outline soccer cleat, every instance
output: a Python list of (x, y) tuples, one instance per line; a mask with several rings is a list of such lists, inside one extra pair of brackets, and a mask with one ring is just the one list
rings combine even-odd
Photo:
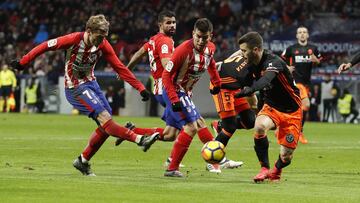
[(282, 169), (277, 169), (275, 166), (273, 169), (272, 168), (268, 174), (268, 177), (270, 181), (275, 182), (280, 181)]
[(138, 144), (142, 149), (145, 152), (149, 149), (154, 142), (159, 139), (159, 135), (160, 136), (158, 132), (155, 133), (150, 136), (142, 136), (140, 142)]
[[(164, 164), (165, 167), (168, 167), (169, 166), (172, 159), (173, 158), (168, 157)], [(185, 167), (186, 166), (180, 163), (179, 166), (181, 168)]]
[(221, 173), (220, 165), (218, 164), (209, 164), (209, 162), (206, 166), (206, 170), (212, 173)]
[(308, 141), (305, 137), (303, 133), (304, 132), (301, 132), (299, 137), (299, 141), (303, 144), (307, 144), (308, 142)]
[(97, 176), (91, 171), (90, 167), (90, 164), (88, 163), (83, 163), (81, 160), (81, 156), (78, 157), (78, 158), (74, 160), (73, 165), (74, 167), (80, 171), (83, 175), (90, 176)]
[(180, 171), (176, 170), (166, 170), (164, 174), (164, 176), (169, 177), (184, 177), (184, 176)]
[(211, 126), (213, 130), (216, 135), (221, 132), (221, 125), (219, 125), (219, 121), (217, 120), (215, 120), (211, 122)]
[(266, 179), (268, 179), (269, 169), (265, 167), (262, 167), (260, 171), (253, 179), (255, 183), (263, 182)]
[[(136, 127), (135, 126), (133, 123), (129, 122), (128, 121), (125, 125), (125, 128), (127, 128), (131, 130), (132, 130)], [(117, 138), (115, 142), (115, 146), (117, 146), (121, 144), (121, 143), (125, 140), (121, 138)]]
[(220, 164), (221, 168), (226, 169), (232, 169), (240, 167), (244, 164), (242, 161), (235, 161), (224, 158), (223, 161), (220, 162)]

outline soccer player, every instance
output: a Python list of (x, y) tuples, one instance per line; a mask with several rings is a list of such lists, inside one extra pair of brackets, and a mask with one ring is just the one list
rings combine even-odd
[(320, 62), (322, 58), (316, 46), (312, 44), (308, 43), (309, 34), (307, 28), (303, 26), (297, 27), (297, 32), (296, 37), (298, 42), (293, 45), (288, 47), (282, 54), (282, 58), (286, 60), (288, 64), (290, 69), (293, 70), (293, 76), (295, 80), (297, 86), (300, 90), (300, 96), (301, 94), (303, 113), (301, 134), (299, 140), (302, 144), (307, 144), (308, 142), (303, 133), (303, 128), (306, 117), (305, 116), (308, 111), (310, 107), (310, 101), (309, 97), (311, 80), (311, 76), (312, 68), (316, 67)]
[[(165, 107), (165, 102), (162, 96), (163, 90), (162, 73), (174, 50), (174, 42), (172, 38), (176, 31), (176, 22), (175, 13), (171, 11), (166, 10), (159, 13), (158, 18), (158, 22), (159, 32), (155, 35), (151, 37), (149, 41), (144, 44), (132, 57), (129, 62), (127, 66), (131, 70), (147, 53), (149, 59), (151, 71), (151, 75), (154, 79), (153, 93), (158, 103)], [(159, 132), (159, 140), (166, 141), (174, 141), (176, 137), (180, 130), (175, 126), (168, 124), (164, 129), (160, 128), (140, 128), (136, 127), (133, 123), (129, 122), (125, 125), (132, 129), (135, 133), (146, 134), (152, 135), (155, 132)], [(124, 139), (118, 138), (115, 143), (116, 146), (120, 144)], [(169, 164), (172, 158), (168, 157), (165, 163), (165, 167)], [(165, 120), (163, 115), (163, 120)]]
[[(257, 81), (253, 83), (250, 87), (244, 87), (240, 92), (235, 94), (235, 97), (242, 97), (251, 95), (256, 91), (263, 90), (264, 100), (264, 105), (257, 115), (255, 123), (255, 133), (254, 140), (255, 144), (254, 148), (261, 165), (261, 171), (252, 179), (256, 182), (261, 182), (267, 179), (274, 181), (280, 180), (282, 169), (290, 164), (295, 149), (300, 135), (302, 114), (300, 93), (294, 82), (292, 75), (285, 62), (279, 57), (263, 49), (263, 38), (256, 32), (249, 32), (241, 37), (238, 42), (243, 53), (247, 63), (252, 65), (249, 69), (250, 75), (254, 75)], [(274, 167), (269, 171), (270, 166), (268, 154), (269, 142), (266, 135), (268, 130), (278, 128), (277, 135), (278, 142), (280, 145), (280, 153)]]
[(11, 104), (10, 105), (9, 98), (10, 96), (15, 90), (17, 83), (16, 77), (13, 71), (8, 68), (10, 67), (6, 64), (4, 64), (3, 66), (2, 64), (2, 69), (0, 72), (0, 113), (2, 113), (4, 109), (4, 105), (5, 107), (6, 105), (5, 112), (9, 112)]
[(121, 126), (112, 120), (110, 107), (98, 84), (94, 75), (94, 68), (101, 55), (108, 61), (119, 76), (139, 91), (143, 101), (149, 100), (150, 94), (144, 87), (118, 58), (110, 44), (105, 38), (108, 34), (109, 28), (109, 23), (103, 14), (99, 15), (91, 16), (86, 23), (86, 28), (85, 32), (77, 32), (62, 36), (45, 42), (37, 46), (19, 60), (13, 61), (12, 65), (15, 69), (22, 70), (32, 61), (38, 56), (47, 51), (57, 50), (61, 49), (66, 50), (65, 77), (65, 92), (67, 100), (75, 108), (94, 120), (99, 125), (91, 136), (88, 144), (84, 150), (78, 158), (74, 160), (73, 166), (85, 175), (94, 176), (95, 174), (91, 171), (89, 162), (90, 160), (110, 135), (124, 139), (136, 143), (146, 152), (150, 147), (158, 138), (159, 134), (155, 133), (151, 136), (144, 136), (135, 133), (131, 130)]
[(353, 66), (359, 63), (360, 61), (360, 52), (357, 52), (353, 57), (351, 61), (348, 63), (344, 63), (339, 66), (338, 70), (339, 74), (343, 72), (348, 70), (349, 69)]
[[(165, 111), (166, 119), (166, 123), (177, 126), (181, 130), (174, 144), (171, 154), (172, 159), (164, 175), (172, 177), (183, 177), (183, 175), (179, 170), (179, 165), (186, 153), (190, 145), (195, 134), (198, 133), (200, 140), (204, 143), (213, 140), (213, 137), (207, 128), (204, 120), (199, 113), (191, 98), (192, 89), (203, 73), (207, 70), (210, 75), (210, 79), (214, 87), (211, 91), (212, 95), (220, 92), (220, 79), (213, 57), (215, 50), (215, 45), (210, 41), (212, 36), (213, 27), (211, 22), (205, 18), (196, 20), (192, 34), (193, 38), (184, 42), (176, 48), (162, 75), (163, 81), (165, 88), (163, 95), (166, 105)], [(217, 171), (221, 169), (218, 165)]]
[[(233, 55), (221, 62), (217, 63), (218, 67), (218, 71), (221, 79), (221, 88), (220, 93), (212, 96), (219, 116), (222, 121), (213, 121), (212, 124), (215, 132), (217, 132), (217, 136), (215, 140), (219, 141), (226, 146), (229, 140), (236, 130), (237, 129), (250, 129), (254, 127), (256, 114), (251, 108), (246, 98), (234, 98), (234, 96), (239, 90), (245, 86), (251, 86), (254, 80), (253, 76), (248, 74), (249, 72), (246, 61), (240, 51), (240, 53)], [(257, 106), (257, 99), (254, 93), (248, 101), (253, 101), (251, 106)]]
[[(163, 84), (161, 76), (165, 66), (170, 59), (174, 49), (174, 42), (172, 38), (175, 33), (176, 29), (176, 20), (174, 12), (165, 10), (159, 13), (158, 17), (158, 21), (159, 31), (156, 35), (152, 36), (149, 41), (144, 44), (133, 56), (130, 60), (127, 66), (130, 70), (147, 54), (148, 54), (150, 65), (151, 70), (151, 74), (154, 79), (153, 93), (157, 101), (165, 108), (165, 103), (162, 96), (163, 88)], [(166, 126), (165, 129), (154, 129), (138, 128), (134, 125), (130, 123), (127, 125), (132, 127), (134, 132), (141, 132), (147, 134), (151, 134), (154, 130), (159, 132), (160, 134), (159, 140), (168, 141), (174, 141), (179, 131), (175, 126)], [(116, 142), (116, 145), (120, 144), (122, 140), (119, 137)]]

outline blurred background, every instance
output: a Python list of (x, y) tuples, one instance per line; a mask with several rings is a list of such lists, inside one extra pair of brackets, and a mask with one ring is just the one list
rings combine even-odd
[[(156, 20), (159, 12), (165, 9), (176, 11), (177, 29), (175, 39), (175, 46), (190, 38), (194, 22), (201, 17), (208, 17), (214, 25), (213, 41), (217, 48), (215, 59), (220, 61), (238, 49), (237, 38), (249, 31), (256, 31), (263, 35), (265, 47), (280, 55), (283, 50), (290, 45), (296, 43), (296, 30), (298, 26), (303, 25), (309, 29), (310, 42), (316, 44), (324, 58), (321, 65), (313, 70), (311, 94), (311, 109), (307, 118), (312, 121), (337, 122), (350, 122), (341, 118), (337, 109), (337, 101), (342, 91), (347, 88), (354, 97), (356, 108), (359, 109), (360, 93), (360, 68), (356, 68), (344, 74), (340, 75), (335, 71), (341, 63), (350, 61), (350, 56), (360, 49), (360, 1), (352, 0), (204, 0), (117, 0), (105, 0), (101, 1), (89, 0), (1, 0), (0, 5), (0, 61), (1, 67), (6, 66), (12, 59), (19, 58), (41, 42), (72, 32), (83, 31), (87, 20), (92, 15), (102, 13), (107, 17), (111, 24), (108, 39), (113, 46), (119, 58), (126, 64), (137, 49), (153, 35), (158, 31)], [(56, 51), (47, 53), (37, 58), (27, 70), (20, 74), (16, 73), (17, 82), (14, 91), (14, 102), (10, 112), (67, 113), (72, 113), (76, 114), (66, 102), (63, 92), (63, 80), (65, 52)], [(138, 93), (128, 85), (117, 79), (111, 68), (105, 61), (98, 61), (95, 74), (101, 87), (110, 99), (115, 115), (152, 116), (158, 116), (162, 110), (148, 103), (144, 104), (139, 101)], [(208, 89), (208, 78), (204, 77), (201, 81), (194, 93), (194, 100), (204, 116), (212, 116), (216, 115), (215, 109), (209, 94), (204, 88)], [(148, 83), (149, 73), (148, 59), (144, 58), (142, 62), (135, 68), (134, 73), (144, 84)], [(32, 106), (26, 104), (26, 88), (36, 84), (36, 101)], [(323, 114), (323, 99), (330, 99), (332, 103), (329, 116)], [(330, 82), (334, 84), (329, 97), (323, 98), (327, 94), (321, 84)], [(353, 122), (358, 123), (358, 119)]]

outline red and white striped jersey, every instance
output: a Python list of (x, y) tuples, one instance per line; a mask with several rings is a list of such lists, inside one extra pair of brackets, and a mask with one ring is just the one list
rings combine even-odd
[(86, 82), (96, 80), (94, 73), (94, 69), (97, 62), (101, 56), (105, 57), (106, 61), (110, 63), (114, 70), (118, 73), (120, 77), (139, 91), (146, 89), (141, 82), (137, 80), (131, 71), (119, 60), (109, 42), (105, 38), (103, 41), (98, 47), (92, 46), (87, 46), (84, 41), (84, 32), (76, 32), (46, 41), (35, 47), (20, 60), (20, 65), (26, 65), (36, 58), (38, 56), (47, 51), (53, 50), (66, 49), (65, 76), (65, 88), (73, 88)]
[(215, 45), (211, 42), (208, 43), (204, 50), (200, 52), (196, 50), (193, 43), (193, 38), (184, 42), (176, 48), (173, 54), (164, 71), (162, 76), (165, 89), (172, 103), (179, 101), (179, 99), (176, 92), (183, 91), (190, 95), (193, 87), (200, 78), (203, 73), (207, 70), (210, 76), (210, 80), (214, 86), (220, 86), (220, 79), (213, 56), (215, 51)]
[(162, 65), (161, 60), (163, 58), (171, 58), (171, 56), (174, 50), (174, 42), (172, 38), (163, 33), (159, 33), (151, 37), (149, 41), (143, 45), (143, 48), (147, 51), (149, 58), (151, 73), (154, 79), (154, 83), (153, 94), (157, 95), (161, 95), (163, 90), (162, 73), (164, 69)]

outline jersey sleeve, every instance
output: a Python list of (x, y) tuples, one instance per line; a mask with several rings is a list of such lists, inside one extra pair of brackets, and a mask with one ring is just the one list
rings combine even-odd
[(208, 72), (210, 76), (210, 80), (213, 85), (216, 86), (220, 86), (221, 84), (221, 80), (219, 74), (218, 70), (217, 72), (216, 64), (215, 60), (212, 58), (208, 68)]
[(143, 44), (145, 45), (141, 46), (147, 51), (150, 45), (149, 42), (147, 42)]
[(143, 84), (138, 80), (136, 78), (132, 72), (122, 63), (116, 55), (115, 52), (107, 40), (105, 40), (104, 45), (102, 48), (103, 53), (106, 60), (111, 65), (114, 70), (120, 77), (122, 79), (127, 82), (136, 89), (140, 92), (144, 90), (145, 88)]
[(29, 52), (24, 56), (21, 58), (20, 63), (22, 65), (26, 65), (32, 61), (37, 57), (42, 54), (48, 51), (62, 49), (66, 49), (79, 42), (81, 35), (81, 33), (72, 33), (67, 35), (66, 35), (53, 39), (51, 39), (42, 43), (35, 47)]
[(353, 65), (351, 66), (353, 66), (359, 63), (360, 61), (360, 51), (358, 51), (352, 58), (350, 63)]
[(186, 62), (188, 55), (186, 47), (180, 45), (180, 46), (176, 48), (171, 58), (167, 64), (162, 74), (162, 78), (164, 86), (171, 103), (174, 103), (179, 101), (179, 99), (177, 95), (175, 86), (173, 82), (173, 80), (177, 74), (181, 66)]
[(285, 66), (284, 62), (282, 63), (281, 64), (280, 59), (278, 60), (274, 59), (276, 60), (269, 60), (265, 62), (265, 72), (271, 71), (277, 73), (277, 74), (282, 71), (284, 70), (284, 66)]
[(173, 50), (173, 42), (170, 38), (166, 37), (167, 38), (163, 37), (165, 38), (161, 38), (157, 44), (156, 50), (157, 48), (160, 59), (165, 58), (171, 58), (171, 57)]

